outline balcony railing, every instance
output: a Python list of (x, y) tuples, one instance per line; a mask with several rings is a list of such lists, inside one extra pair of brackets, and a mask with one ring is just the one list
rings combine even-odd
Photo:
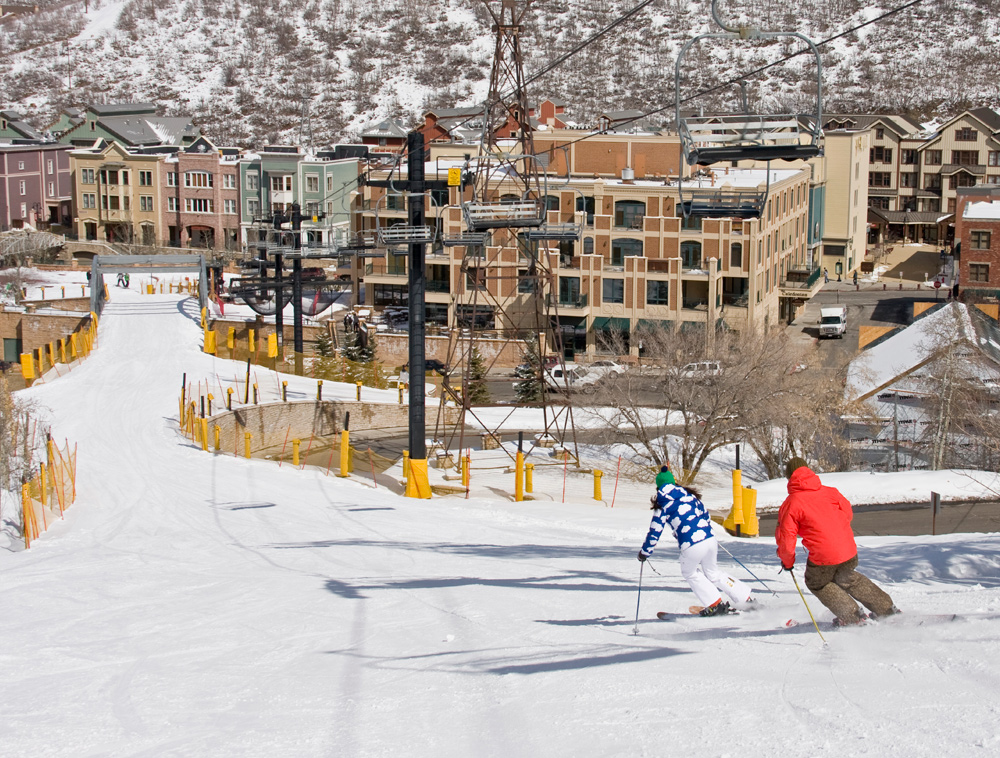
[[(558, 306), (563, 308), (578, 309), (586, 308), (588, 304), (588, 295), (584, 294), (575, 296), (565, 296), (560, 294), (557, 300)], [(546, 296), (547, 305), (552, 306), (552, 294)]]
[(436, 293), (450, 293), (450, 282), (441, 280), (426, 280), (425, 287), (427, 292)]
[(787, 272), (785, 281), (782, 286), (786, 288), (805, 289), (810, 289), (818, 280), (822, 272), (821, 267), (817, 266), (813, 271), (799, 271), (791, 270)]
[(722, 293), (722, 304), (725, 306), (746, 308), (748, 305), (748, 293), (736, 294)]
[(708, 306), (708, 297), (684, 297), (682, 300), (682, 306), (684, 309), (695, 310), (706, 310)]

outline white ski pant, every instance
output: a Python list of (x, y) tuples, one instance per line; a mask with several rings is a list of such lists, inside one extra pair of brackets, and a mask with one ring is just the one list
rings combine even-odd
[(720, 590), (726, 594), (733, 603), (743, 604), (751, 597), (751, 591), (748, 585), (721, 572), (717, 564), (718, 541), (713, 537), (695, 544), (683, 547), (680, 551), (680, 567), (681, 573), (703, 606), (709, 606), (721, 599)]

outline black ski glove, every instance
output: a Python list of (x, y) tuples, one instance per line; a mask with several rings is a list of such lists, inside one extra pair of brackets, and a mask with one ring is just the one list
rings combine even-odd
[(637, 557), (639, 562), (641, 563), (646, 561), (647, 559), (649, 557), (640, 551)]
[(793, 572), (794, 567), (785, 567), (783, 564), (780, 570), (779, 568), (779, 574), (783, 571), (792, 574)]

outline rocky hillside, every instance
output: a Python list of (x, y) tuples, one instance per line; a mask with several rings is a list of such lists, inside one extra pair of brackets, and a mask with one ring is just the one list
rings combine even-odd
[[(0, 105), (19, 109), (41, 126), (63, 105), (116, 100), (148, 100), (160, 103), (169, 114), (193, 113), (210, 136), (222, 143), (251, 146), (275, 139), (323, 144), (352, 138), (364, 127), (391, 116), (413, 123), (426, 108), (475, 104), (483, 99), (488, 83), (494, 41), (482, 0), (303, 0), (93, 0), (51, 4), (38, 14), (0, 20)], [(897, 110), (925, 119), (950, 115), (968, 106), (1000, 104), (995, 72), (1000, 68), (1000, 40), (996, 0), (924, 0), (909, 10), (822, 46), (826, 111)], [(603, 109), (638, 108), (669, 121), (673, 103), (674, 62), (678, 46), (695, 34), (712, 29), (708, 0), (657, 0), (632, 20), (591, 45), (531, 86), (531, 95), (565, 99), (573, 120), (588, 125)], [(635, 0), (536, 0), (523, 39), (526, 73), (531, 74), (635, 5)], [(752, 16), (762, 28), (800, 31), (819, 43), (904, 1), (802, 0), (793, 7), (777, 0), (723, 3), (727, 17)], [(772, 61), (797, 48), (795, 41), (756, 45), (724, 43), (704, 44), (689, 55), (683, 91), (689, 93)], [(808, 109), (815, 92), (814, 71), (802, 57), (747, 83), (752, 108), (765, 110)], [(733, 88), (689, 102), (710, 109), (734, 104)]]

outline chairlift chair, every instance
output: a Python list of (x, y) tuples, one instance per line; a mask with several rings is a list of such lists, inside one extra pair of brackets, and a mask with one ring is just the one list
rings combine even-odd
[[(753, 27), (729, 25), (720, 18), (717, 6), (718, 0), (712, 0), (711, 10), (713, 19), (725, 31), (698, 35), (681, 47), (675, 63), (675, 115), (681, 146), (682, 160), (689, 166), (702, 166), (720, 162), (760, 161), (784, 160), (792, 161), (812, 158), (822, 153), (822, 63), (818, 49), (810, 39), (797, 32), (763, 32)], [(816, 61), (816, 109), (814, 115), (783, 114), (777, 115), (750, 114), (746, 103), (745, 86), (742, 82), (744, 114), (717, 116), (681, 117), (681, 67), (685, 56), (694, 44), (706, 39), (744, 40), (794, 38), (806, 43)], [(678, 181), (680, 206), (685, 217), (734, 217), (746, 219), (760, 218), (769, 193), (770, 173), (768, 169), (762, 189), (754, 191), (744, 188), (737, 190), (714, 189), (710, 191), (695, 188), (685, 199), (684, 180)]]

